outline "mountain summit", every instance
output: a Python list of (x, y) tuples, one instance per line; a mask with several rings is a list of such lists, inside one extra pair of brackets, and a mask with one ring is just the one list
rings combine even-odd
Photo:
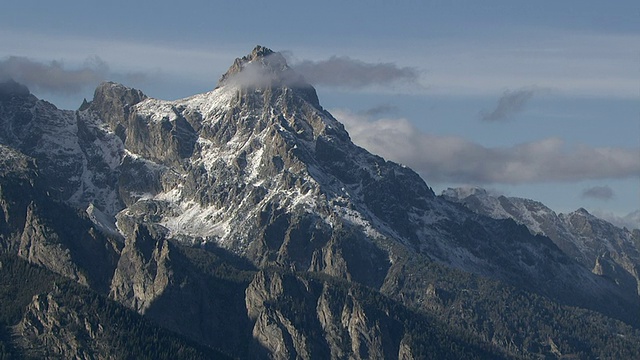
[[(315, 89), (287, 65), (283, 55), (258, 45), (249, 55), (237, 59), (212, 91), (173, 101), (149, 98), (141, 91), (110, 82), (98, 86), (92, 100), (77, 111), (62, 111), (32, 96), (0, 98), (0, 142), (19, 164), (4, 170), (8, 175), (0, 179), (1, 249), (100, 291), (116, 301), (208, 346), (220, 346), (237, 356), (321, 358), (424, 357), (424, 343), (449, 338), (458, 343), (462, 338), (428, 330), (429, 341), (421, 335), (438, 319), (453, 326), (452, 331), (479, 331), (466, 344), (480, 353), (507, 354), (549, 354), (549, 326), (554, 325), (553, 337), (571, 333), (571, 310), (553, 310), (556, 303), (584, 308), (622, 320), (635, 319), (639, 296), (573, 260), (547, 237), (534, 235), (513, 221), (488, 218), (435, 194), (413, 170), (381, 158), (353, 144), (344, 126), (320, 105)], [(513, 338), (514, 328), (501, 311), (520, 303), (531, 304), (517, 315), (537, 330), (534, 337)], [(233, 353), (249, 337), (258, 347)], [(235, 340), (227, 342), (217, 335), (231, 331)], [(543, 309), (554, 315), (536, 317)], [(563, 338), (561, 344), (573, 344), (572, 339)]]
[(227, 72), (221, 78), (220, 82), (223, 83), (231, 77), (245, 70), (249, 66), (255, 66), (256, 69), (260, 69), (266, 73), (270, 73), (277, 77), (278, 77), (284, 72), (290, 70), (284, 58), (280, 53), (276, 53), (265, 47), (258, 45), (253, 49), (251, 53), (241, 58), (237, 58)]
[(315, 89), (305, 81), (303, 77), (288, 66), (285, 58), (280, 53), (272, 51), (271, 49), (258, 45), (253, 49), (251, 53), (241, 58), (237, 58), (232, 65), (219, 81), (217, 87), (228, 86), (232, 86), (247, 89), (263, 89), (283, 87), (294, 89), (308, 101), (316, 107), (320, 107), (317, 95)]

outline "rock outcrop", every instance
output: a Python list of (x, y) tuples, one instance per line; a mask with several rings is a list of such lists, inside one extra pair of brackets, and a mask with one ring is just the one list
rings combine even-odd
[(110, 297), (130, 308), (144, 314), (156, 298), (161, 295), (172, 280), (168, 241), (164, 240), (157, 241), (153, 234), (144, 226), (140, 225), (136, 229), (132, 237), (128, 238), (114, 273), (111, 285)]
[(27, 308), (24, 317), (14, 329), (15, 336), (20, 336), (19, 346), (23, 352), (33, 357), (42, 358), (109, 359), (113, 357), (103, 325), (95, 318), (87, 314), (80, 313), (58, 300), (61, 293), (57, 290), (48, 294), (36, 295)]
[[(453, 334), (440, 333), (440, 324), (396, 305), (391, 301), (375, 295), (369, 290), (344, 283), (301, 277), (294, 274), (260, 270), (246, 290), (246, 305), (248, 314), (253, 323), (253, 336), (271, 359), (314, 358), (349, 359), (414, 359), (427, 357), (442, 358), (455, 358), (463, 355), (455, 350), (448, 352), (424, 353), (424, 342), (431, 341), (435, 343), (442, 341), (442, 336), (450, 336), (451, 345), (461, 341)], [(476, 355), (466, 354), (475, 357), (484, 350), (477, 349)], [(413, 331), (420, 331), (421, 336), (417, 337)]]

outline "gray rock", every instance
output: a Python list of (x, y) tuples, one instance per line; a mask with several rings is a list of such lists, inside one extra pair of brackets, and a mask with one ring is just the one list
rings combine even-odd
[(122, 245), (115, 239), (107, 236), (95, 230), (90, 220), (79, 213), (62, 205), (51, 203), (36, 203), (32, 202), (27, 208), (24, 228), (21, 235), (18, 255), (31, 263), (43, 266), (55, 272), (106, 294)]
[(128, 237), (120, 258), (111, 283), (110, 297), (115, 300), (140, 313), (144, 314), (158, 296), (162, 294), (172, 280), (173, 274), (170, 257), (169, 245), (166, 240), (158, 240), (158, 236), (143, 225), (138, 225), (132, 235)]
[[(345, 292), (292, 275), (260, 271), (246, 291), (246, 300), (248, 316), (254, 321), (253, 336), (268, 352), (273, 359), (297, 358), (328, 358), (379, 359), (399, 356), (402, 339), (394, 319), (380, 314), (378, 309), (370, 309), (351, 291)], [(294, 309), (286, 309), (273, 305), (292, 298)], [(411, 352), (409, 345), (405, 340), (402, 353), (406, 354)]]
[(60, 293), (55, 291), (48, 294), (36, 295), (28, 306), (22, 320), (14, 328), (15, 337), (19, 337), (18, 344), (22, 351), (33, 357), (44, 358), (92, 359), (110, 359), (114, 355), (111, 351), (103, 325), (98, 321), (85, 314), (76, 311), (59, 300)]

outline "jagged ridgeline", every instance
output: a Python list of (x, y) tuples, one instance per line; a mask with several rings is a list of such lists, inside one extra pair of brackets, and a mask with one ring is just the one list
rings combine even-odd
[[(568, 356), (583, 358), (632, 358), (640, 356), (638, 325), (638, 294), (605, 271), (595, 272), (557, 243), (509, 219), (496, 219), (477, 213), (448, 197), (438, 197), (413, 170), (376, 156), (353, 144), (343, 125), (321, 106), (314, 88), (292, 69), (281, 54), (258, 45), (248, 56), (237, 59), (212, 91), (176, 101), (152, 99), (140, 91), (113, 83), (101, 83), (90, 102), (84, 102), (78, 111), (60, 110), (30, 94), (24, 86), (10, 82), (0, 86), (0, 243), (5, 261), (25, 267), (22, 276), (2, 276), (9, 289), (25, 281), (37, 283), (15, 299), (5, 295), (11, 314), (3, 320), (2, 344), (12, 356), (95, 356), (104, 353), (123, 358), (139, 357), (144, 336), (127, 343), (117, 311), (95, 312), (94, 302), (116, 310), (123, 306), (143, 316), (142, 320), (168, 330), (166, 358), (178, 351), (205, 358), (223, 353), (237, 358), (355, 358), (550, 358)], [(49, 280), (61, 276), (81, 285), (52, 286)], [(81, 339), (69, 347), (54, 345), (72, 338)], [(100, 338), (107, 328), (113, 341)], [(127, 345), (139, 352), (126, 353)]]
[(474, 212), (498, 219), (512, 219), (528, 228), (531, 233), (547, 236), (565, 253), (597, 274), (613, 281), (624, 291), (631, 293), (638, 293), (640, 288), (640, 230), (617, 227), (592, 215), (586, 210), (582, 208), (568, 214), (557, 214), (542, 203), (533, 200), (492, 194), (480, 188), (457, 188), (444, 191), (443, 196), (450, 200), (461, 203)]

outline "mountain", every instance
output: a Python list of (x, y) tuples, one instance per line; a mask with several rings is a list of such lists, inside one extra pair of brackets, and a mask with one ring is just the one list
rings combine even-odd
[(625, 290), (638, 293), (640, 289), (640, 231), (617, 227), (610, 223), (591, 214), (582, 208), (568, 214), (557, 214), (541, 203), (533, 200), (492, 194), (481, 188), (457, 188), (444, 190), (442, 196), (450, 200), (460, 202), (473, 211), (497, 219), (509, 218), (526, 226), (532, 233), (547, 236), (564, 252), (595, 273), (611, 280)]
[[(140, 91), (110, 82), (99, 85), (92, 100), (75, 111), (60, 110), (30, 94), (23, 86), (10, 82), (0, 86), (0, 166), (0, 243), (5, 254), (66, 277), (199, 344), (239, 358), (523, 358), (572, 354), (584, 357), (640, 354), (638, 326), (638, 293), (611, 280), (609, 273), (591, 271), (548, 237), (534, 234), (511, 219), (493, 219), (438, 195), (411, 169), (376, 156), (353, 144), (343, 125), (321, 106), (314, 88), (288, 66), (282, 55), (258, 45), (249, 55), (237, 59), (212, 91), (172, 102), (150, 98)], [(15, 341), (44, 347), (30, 336), (22, 335)], [(73, 297), (79, 290), (63, 289)], [(38, 299), (48, 299), (46, 291)]]
[(160, 327), (121, 305), (80, 285), (42, 268), (31, 265), (23, 260), (2, 254), (0, 260), (0, 359), (28, 358), (123, 359), (201, 359), (206, 358), (227, 359), (226, 355), (218, 351), (205, 347)]

